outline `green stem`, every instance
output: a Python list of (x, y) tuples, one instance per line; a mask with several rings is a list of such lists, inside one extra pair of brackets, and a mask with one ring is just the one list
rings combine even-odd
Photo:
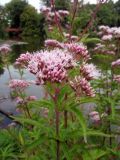
[(30, 119), (32, 118), (29, 110), (27, 105), (25, 105), (26, 110), (27, 114)]
[(10, 71), (9, 66), (7, 63), (7, 68), (9, 75), (9, 76), (11, 80), (12, 78)]
[(65, 109), (64, 114), (64, 127), (67, 128), (67, 119), (68, 113)]

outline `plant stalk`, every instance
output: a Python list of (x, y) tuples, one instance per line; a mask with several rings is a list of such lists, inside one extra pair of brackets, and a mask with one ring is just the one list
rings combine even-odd
[(12, 76), (10, 72), (9, 65), (8, 64), (6, 65), (9, 75), (10, 79), (12, 79)]
[(64, 128), (67, 128), (67, 121), (68, 113), (65, 109), (64, 114)]
[(57, 146), (56, 151), (56, 160), (60, 160), (60, 141), (58, 140), (59, 136), (59, 123), (60, 113), (58, 109), (58, 107), (55, 108), (56, 120), (56, 139), (57, 137), (56, 144), (57, 145), (56, 148)]

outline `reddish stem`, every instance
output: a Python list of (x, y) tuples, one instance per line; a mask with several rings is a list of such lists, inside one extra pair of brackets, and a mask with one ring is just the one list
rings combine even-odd
[(56, 116), (56, 138), (57, 138), (56, 142), (57, 146), (56, 153), (56, 160), (60, 160), (60, 141), (58, 140), (59, 134), (59, 118), (60, 114), (58, 108), (56, 106), (55, 110)]
[(56, 160), (60, 160), (60, 142), (58, 138), (59, 138), (59, 132), (60, 118), (60, 114), (59, 109), (57, 104), (57, 100), (59, 92), (60, 91), (59, 88), (55, 88), (55, 95), (54, 96), (50, 94), (50, 95), (54, 102), (55, 106), (55, 118), (56, 132)]
[(64, 111), (64, 127), (67, 128), (67, 120), (68, 112), (66, 111)]
[(74, 0), (74, 1), (73, 14), (71, 22), (70, 33), (69, 39), (71, 39), (73, 27), (74, 21), (77, 11), (78, 0)]
[[(67, 128), (68, 122), (68, 111), (66, 109), (64, 112), (64, 127)], [(65, 102), (67, 99), (68, 95), (66, 93), (65, 96)]]
[(62, 28), (60, 22), (56, 13), (55, 4), (54, 0), (50, 0), (51, 2), (51, 8), (52, 8), (55, 15), (55, 24), (57, 25), (60, 32), (63, 38), (64, 35), (63, 34)]
[[(83, 31), (79, 39), (78, 40), (79, 42), (80, 40), (83, 36), (85, 33), (86, 35), (86, 33), (92, 25), (95, 20), (97, 13), (99, 10), (102, 4), (103, 4), (103, 0), (100, 0), (98, 4), (97, 4), (95, 9), (92, 14), (91, 17), (90, 21), (89, 21), (87, 26)], [(105, 0), (105, 1), (104, 4), (105, 3), (109, 0)]]

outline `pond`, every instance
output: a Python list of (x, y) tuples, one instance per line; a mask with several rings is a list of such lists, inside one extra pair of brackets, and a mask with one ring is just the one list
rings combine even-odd
[[(11, 93), (10, 89), (8, 85), (10, 78), (10, 74), (13, 80), (14, 79), (20, 79), (20, 75), (18, 69), (15, 69), (14, 65), (13, 65), (17, 57), (22, 53), (24, 53), (28, 51), (32, 52), (41, 49), (43, 45), (38, 41), (36, 42), (38, 43), (29, 42), (31, 43), (24, 43), (8, 41), (11, 42), (7, 44), (11, 44), (12, 50), (10, 57), (10, 60), (11, 62), (9, 67), (10, 73), (8, 71), (6, 67), (4, 67), (0, 68), (0, 110), (5, 111), (3, 112), (17, 114), (16, 109), (16, 104), (15, 102), (10, 95), (11, 95)], [(42, 98), (44, 95), (44, 90), (40, 85), (39, 87), (34, 85), (33, 85), (26, 90), (27, 95), (34, 95), (38, 98)], [(0, 127), (2, 127), (8, 125), (10, 122), (10, 120), (1, 114), (0, 119), (2, 122), (0, 123)], [(31, 74), (25, 70), (25, 75), (24, 73), (23, 79), (29, 80), (31, 81), (35, 79), (35, 77)], [(0, 63), (2, 67), (2, 62), (0, 59)], [(4, 43), (6, 43), (5, 41)], [(1, 119), (2, 117), (2, 121)]]

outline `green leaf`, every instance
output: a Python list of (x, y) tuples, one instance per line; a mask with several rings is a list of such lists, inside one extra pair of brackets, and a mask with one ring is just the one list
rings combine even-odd
[(71, 154), (69, 149), (67, 145), (64, 143), (63, 145), (62, 143), (63, 153), (63, 158), (62, 159), (72, 160), (72, 156), (69, 154)]
[[(109, 151), (112, 153), (113, 155), (118, 156), (116, 158), (120, 158), (120, 150), (119, 149), (117, 149), (117, 145), (116, 148), (111, 149), (111, 148), (108, 148)], [(119, 147), (118, 148), (119, 148)]]
[(115, 104), (114, 100), (108, 97), (106, 97), (106, 100), (109, 106), (107, 106), (111, 108), (111, 115), (114, 120), (115, 116)]
[(101, 158), (106, 155), (110, 153), (107, 151), (106, 151), (99, 149), (96, 149), (92, 150), (84, 151), (83, 158), (83, 160), (99, 160), (97, 159)]
[(89, 34), (86, 34), (82, 37), (81, 42), (83, 42), (88, 38)]
[(58, 96), (58, 101), (62, 102), (64, 100), (65, 96), (65, 94), (69, 94), (71, 92), (71, 88), (67, 85), (63, 86), (60, 90), (60, 92)]
[(114, 135), (112, 135), (106, 134), (100, 131), (91, 130), (87, 130), (87, 136), (94, 136), (107, 137), (114, 137)]
[(42, 124), (40, 124), (42, 123), (31, 119), (20, 117), (14, 117), (12, 116), (15, 120), (19, 122), (24, 123), (38, 127), (41, 127)]
[(80, 100), (79, 104), (89, 103), (96, 102), (96, 98), (86, 97), (81, 97)]
[(51, 108), (55, 107), (54, 106), (54, 104), (52, 100), (47, 100), (43, 99), (39, 101), (30, 102), (29, 105), (31, 105), (33, 108), (33, 106), (36, 107), (34, 106), (38, 107)]
[(87, 38), (82, 41), (84, 43), (98, 43), (102, 41), (98, 38)]
[(42, 135), (38, 137), (40, 138), (36, 140), (35, 140), (31, 143), (27, 145), (26, 146), (27, 150), (32, 150), (36, 148), (41, 144), (45, 142), (47, 139), (47, 137), (43, 135)]
[(25, 143), (21, 133), (19, 131), (19, 133), (18, 137), (21, 144), (24, 145)]
[(72, 107), (70, 109), (76, 116), (77, 117), (82, 128), (84, 139), (85, 143), (87, 143), (87, 135), (86, 137), (87, 133), (87, 128), (85, 118), (84, 119), (83, 114), (78, 108)]

